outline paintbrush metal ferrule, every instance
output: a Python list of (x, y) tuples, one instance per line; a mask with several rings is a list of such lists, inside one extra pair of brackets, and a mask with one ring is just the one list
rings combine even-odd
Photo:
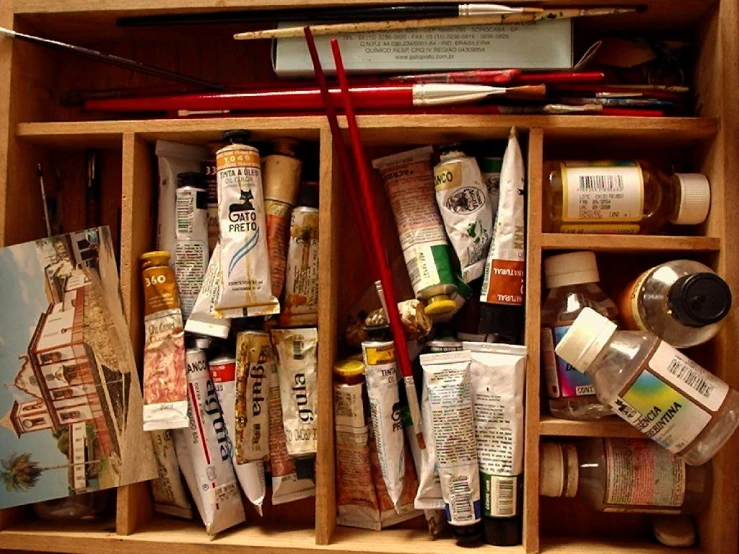
[(513, 7), (497, 4), (460, 4), (458, 10), (459, 17), (467, 17), (481, 15), (519, 14), (524, 13), (538, 13), (544, 10), (540, 8), (531, 8)]
[(446, 105), (479, 101), (493, 95), (502, 95), (506, 93), (507, 88), (481, 85), (455, 84), (430, 83), (428, 84), (419, 84), (413, 85), (413, 106), (423, 106)]

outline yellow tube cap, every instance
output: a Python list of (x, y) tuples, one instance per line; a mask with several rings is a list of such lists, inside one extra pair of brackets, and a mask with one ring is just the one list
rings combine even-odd
[(424, 310), (426, 314), (430, 316), (441, 315), (451, 312), (456, 309), (456, 302), (451, 299), (448, 295), (437, 295), (429, 299)]
[(345, 360), (337, 361), (334, 365), (333, 369), (334, 373), (346, 378), (363, 375), (365, 371), (365, 367), (363, 362), (355, 359), (347, 359)]
[(171, 256), (170, 252), (166, 251), (153, 251), (144, 253), (140, 256), (140, 260), (144, 268), (153, 266), (162, 265), (168, 265)]

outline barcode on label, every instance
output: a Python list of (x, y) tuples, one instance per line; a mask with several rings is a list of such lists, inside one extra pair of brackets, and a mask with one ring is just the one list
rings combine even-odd
[(450, 488), (450, 509), (453, 519), (458, 522), (469, 521), (474, 520), (474, 510), (471, 497), (471, 492), (468, 477), (457, 477), (451, 479)]
[(178, 198), (176, 205), (176, 211), (177, 233), (188, 235), (193, 233), (192, 203), (191, 198), (187, 197), (183, 198)]
[(510, 517), (515, 515), (516, 482), (515, 478), (511, 479), (501, 479), (499, 478), (494, 481), (495, 485), (493, 492), (493, 507), (492, 509), (493, 515), (501, 517)]
[(679, 358), (673, 358), (666, 370), (694, 391), (705, 398), (710, 398), (715, 389), (714, 383), (708, 382), (703, 373), (699, 368), (692, 367)]
[(298, 360), (304, 360), (304, 342), (301, 338), (297, 338), (293, 340), (293, 359)]
[(579, 190), (582, 192), (623, 192), (624, 188), (624, 181), (622, 175), (581, 175), (579, 178)]
[(418, 258), (413, 258), (407, 262), (407, 267), (411, 283), (417, 283), (420, 279), (420, 274), (419, 263)]

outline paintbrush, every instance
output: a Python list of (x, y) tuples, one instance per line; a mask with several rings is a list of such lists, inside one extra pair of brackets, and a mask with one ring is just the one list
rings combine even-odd
[[(579, 17), (612, 15), (636, 12), (637, 8), (587, 8), (585, 9), (553, 9), (532, 13), (510, 13), (487, 15), (476, 15), (465, 17), (451, 17), (410, 20), (376, 21), (369, 22), (314, 25), (310, 26), (314, 35), (335, 35), (390, 31), (397, 31), (426, 28), (524, 23), (544, 20), (567, 19)], [(237, 40), (247, 40), (301, 37), (303, 33), (303, 27), (288, 27), (290, 28), (272, 29), (239, 33), (233, 36)]]
[(43, 206), (43, 217), (45, 225), (46, 231), (46, 236), (51, 238), (52, 234), (51, 223), (49, 213), (49, 208), (48, 204), (45, 184), (43, 176), (43, 172), (41, 163), (37, 163), (37, 174), (41, 193), (41, 197)]
[(28, 42), (52, 49), (67, 51), (79, 56), (141, 73), (155, 76), (160, 78), (192, 85), (204, 90), (223, 91), (228, 90), (225, 86), (163, 69), (146, 65), (139, 62), (118, 56), (101, 52), (87, 48), (58, 41), (17, 32), (0, 26), (0, 35)]

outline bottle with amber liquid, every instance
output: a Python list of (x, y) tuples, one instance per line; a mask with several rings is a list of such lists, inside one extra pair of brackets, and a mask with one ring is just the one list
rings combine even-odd
[(628, 160), (624, 161), (554, 161), (546, 163), (544, 169), (546, 179), (545, 194), (547, 206), (544, 212), (545, 228), (550, 232), (612, 234), (649, 234), (660, 233), (668, 223), (675, 225), (698, 225), (706, 220), (710, 206), (710, 184), (704, 175), (692, 173), (670, 173), (649, 162)]

